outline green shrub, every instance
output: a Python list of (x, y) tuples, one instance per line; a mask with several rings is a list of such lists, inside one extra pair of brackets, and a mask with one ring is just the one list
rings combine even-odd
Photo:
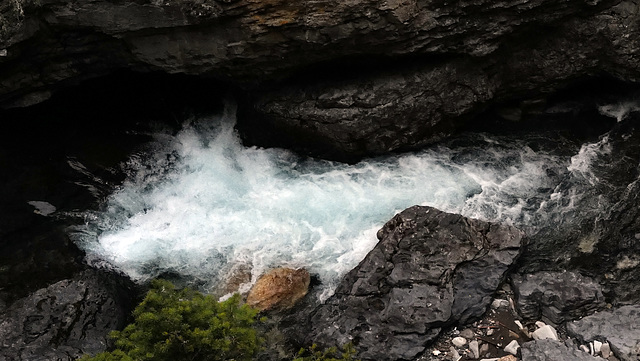
[(301, 349), (298, 354), (298, 356), (292, 361), (360, 361), (353, 358), (356, 354), (354, 347), (350, 344), (345, 345), (341, 353), (336, 347), (332, 347), (321, 351), (317, 350), (317, 347), (314, 343), (309, 350)]
[(260, 347), (261, 340), (253, 326), (258, 311), (246, 305), (240, 305), (240, 298), (237, 294), (223, 302), (218, 302), (211, 296), (205, 296), (198, 292), (187, 288), (178, 290), (170, 282), (156, 280), (142, 302), (134, 311), (134, 322), (121, 331), (113, 331), (110, 336), (114, 339), (116, 350), (99, 354), (93, 357), (82, 357), (83, 361), (177, 361), (186, 360), (209, 361), (249, 361)]

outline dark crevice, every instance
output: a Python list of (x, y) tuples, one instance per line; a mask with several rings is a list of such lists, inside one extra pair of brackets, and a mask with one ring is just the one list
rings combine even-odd
[(598, 108), (603, 105), (619, 103), (621, 99), (629, 98), (629, 94), (637, 94), (640, 90), (640, 84), (629, 83), (618, 80), (606, 74), (601, 74), (597, 76), (583, 78), (574, 80), (558, 91), (550, 94), (530, 94), (524, 97), (513, 96), (492, 104), (482, 113), (476, 117), (477, 121), (467, 122), (460, 132), (489, 132), (494, 134), (511, 135), (535, 132), (554, 131), (581, 142), (593, 140), (613, 127), (616, 122), (615, 118), (602, 114)]
[(291, 72), (286, 79), (271, 85), (280, 87), (289, 86), (297, 86), (304, 87), (310, 84), (335, 82), (344, 83), (349, 83), (350, 81), (369, 77), (408, 72), (415, 68), (430, 64), (434, 66), (445, 63), (454, 59), (469, 57), (468, 55), (458, 54), (428, 54), (413, 53), (404, 55), (366, 54), (356, 54), (344, 56), (299, 67)]

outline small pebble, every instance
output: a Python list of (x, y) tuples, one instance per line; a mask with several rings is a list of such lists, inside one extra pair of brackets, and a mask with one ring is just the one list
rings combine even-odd
[(488, 336), (494, 335), (492, 334), (496, 331), (494, 329), (491, 328), (487, 329), (486, 334)]
[(457, 347), (461, 347), (465, 345), (467, 342), (467, 340), (463, 337), (462, 337), (459, 336), (452, 339), (452, 344)]
[(544, 339), (549, 339), (558, 340), (557, 332), (556, 331), (553, 327), (549, 325), (545, 325), (544, 327), (541, 327), (532, 333), (532, 335), (533, 339), (537, 340)]
[(600, 349), (601, 351), (602, 357), (606, 359), (610, 357), (611, 353), (611, 349), (609, 344), (610, 343), (606, 342), (602, 344)]
[(507, 356), (502, 357), (497, 360), (499, 361), (517, 361), (517, 358), (515, 356), (511, 355), (507, 355)]
[(513, 355), (516, 355), (520, 346), (516, 340), (512, 340), (504, 349), (504, 351)]
[(521, 331), (524, 328), (522, 323), (518, 320), (514, 320), (514, 322), (518, 327)]
[(471, 354), (470, 357), (474, 359), (478, 359), (480, 356), (479, 348), (479, 344), (477, 340), (472, 340), (474, 341), (469, 342), (469, 349)]
[(580, 345), (580, 350), (581, 350), (586, 353), (590, 353), (590, 352), (589, 348), (585, 345)]
[(475, 337), (475, 333), (470, 329), (465, 329), (460, 332), (460, 336), (465, 338), (468, 339), (474, 339)]
[(450, 347), (451, 357), (452, 360), (454, 361), (458, 361), (461, 357), (457, 351), (454, 347)]
[(491, 304), (491, 308), (493, 309), (504, 308), (508, 308), (510, 304), (508, 300), (502, 299), (494, 299)]
[(432, 354), (435, 356), (437, 356), (441, 354), (441, 351), (437, 349), (433, 350)]
[(535, 324), (537, 328), (541, 328), (547, 325), (544, 322), (540, 321), (536, 321)]
[(602, 342), (598, 341), (599, 340), (594, 340), (593, 343), (594, 353), (597, 354), (601, 353), (601, 350)]
[(480, 354), (486, 354), (489, 350), (489, 345), (487, 343), (483, 343), (480, 347)]

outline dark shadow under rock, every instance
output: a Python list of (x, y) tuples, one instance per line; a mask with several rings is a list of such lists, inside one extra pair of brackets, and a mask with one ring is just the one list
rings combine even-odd
[(345, 277), (332, 297), (313, 311), (309, 321), (300, 316), (299, 324), (285, 333), (302, 343), (326, 345), (353, 343), (358, 351), (358, 357), (364, 360), (411, 360), (424, 351), (427, 344), (438, 336), (442, 328), (458, 323), (462, 324), (481, 316), (485, 312), (493, 294), (511, 265), (519, 255), (521, 247), (525, 242), (525, 235), (515, 228), (471, 219), (459, 215), (442, 212), (430, 207), (414, 206), (398, 214), (378, 232), (379, 243), (356, 268)]
[(73, 360), (85, 353), (92, 354), (104, 351), (107, 346), (109, 332), (123, 327), (135, 302), (130, 297), (132, 285), (127, 280), (114, 275), (107, 275), (97, 270), (86, 270), (69, 279), (63, 280), (41, 289), (26, 297), (15, 302), (1, 315), (0, 334), (0, 359), (8, 361), (13, 360)]

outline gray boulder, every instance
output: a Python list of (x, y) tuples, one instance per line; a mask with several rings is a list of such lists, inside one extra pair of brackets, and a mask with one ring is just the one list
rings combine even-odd
[(545, 321), (558, 325), (566, 321), (576, 319), (592, 313), (596, 310), (603, 308), (605, 304), (601, 286), (592, 279), (575, 272), (540, 272), (533, 274), (528, 274), (523, 276), (517, 275), (512, 276), (517, 308), (524, 319), (538, 320), (542, 317)]
[(546, 339), (524, 343), (521, 348), (522, 357), (522, 361), (603, 361), (604, 359), (600, 357), (595, 357), (574, 347), (570, 347), (559, 341)]
[(427, 343), (435, 339), (443, 328), (456, 323), (464, 324), (482, 315), (490, 304), (493, 294), (513, 262), (519, 256), (520, 248), (525, 242), (524, 234), (513, 227), (489, 223), (444, 212), (428, 207), (414, 206), (397, 215), (377, 233), (380, 241), (361, 263), (346, 276), (328, 301), (314, 310), (306, 329), (295, 332), (305, 338), (301, 342), (328, 345), (353, 343), (358, 350), (358, 357), (364, 360), (409, 360), (424, 351)]
[(640, 305), (631, 305), (629, 306), (624, 306), (612, 311), (604, 311), (567, 324), (567, 331), (570, 336), (576, 338), (582, 342), (589, 342), (595, 340), (604, 341), (608, 341), (615, 355), (620, 359), (624, 361), (636, 361), (640, 360)]
[(106, 350), (109, 331), (123, 327), (130, 311), (132, 302), (126, 294), (121, 283), (94, 270), (87, 270), (70, 279), (60, 281), (37, 291), (29, 296), (15, 302), (0, 317), (0, 359), (5, 361), (22, 360), (74, 360), (81, 355), (97, 353)]

